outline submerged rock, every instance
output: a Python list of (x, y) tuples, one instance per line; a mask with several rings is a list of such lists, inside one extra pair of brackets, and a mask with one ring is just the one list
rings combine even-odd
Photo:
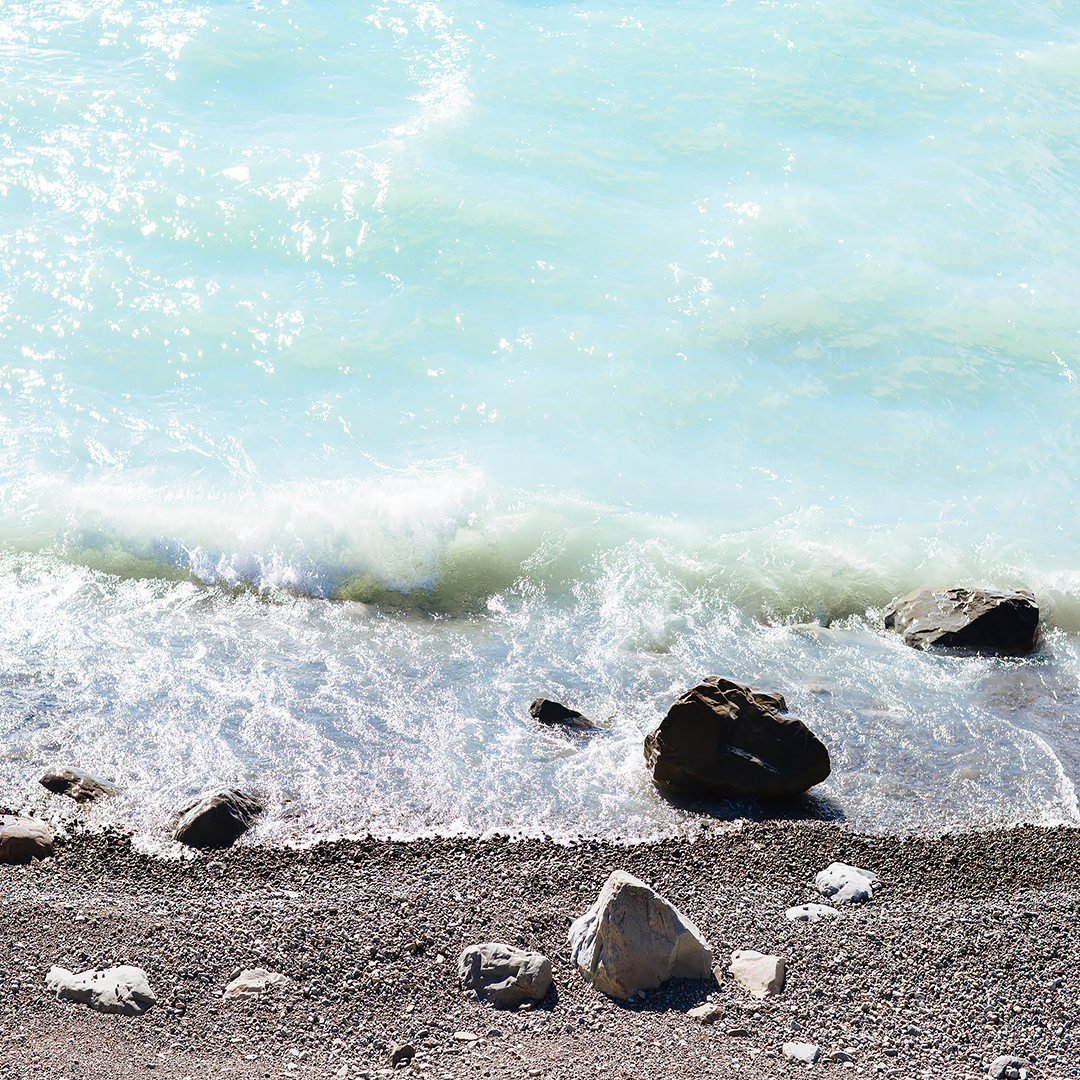
[(920, 648), (932, 645), (1011, 655), (1024, 655), (1034, 648), (1038, 629), (1039, 611), (1032, 593), (1025, 591), (985, 591), (960, 588), (948, 589), (923, 587), (908, 594), (893, 604), (885, 613), (885, 626), (901, 635), (906, 644)]
[(570, 709), (559, 702), (553, 700), (538, 698), (533, 701), (529, 707), (530, 716), (539, 722), (548, 726), (559, 726), (572, 731), (592, 731), (599, 730), (593, 722), (575, 710)]
[(831, 767), (827, 749), (800, 720), (782, 715), (787, 707), (782, 695), (762, 691), (712, 675), (677, 699), (657, 729), (645, 738), (645, 760), (658, 784), (717, 798), (781, 798), (797, 796), (828, 777)]
[(0, 863), (29, 864), (33, 858), (43, 859), (53, 855), (54, 836), (52, 829), (47, 823), (36, 818), (22, 817), (10, 817), (5, 815), (0, 817)]
[(224, 848), (229, 846), (245, 832), (264, 809), (263, 805), (254, 797), (233, 789), (221, 789), (205, 793), (188, 806), (179, 811), (179, 819), (174, 834), (174, 839), (189, 846), (199, 848)]
[(64, 795), (80, 803), (115, 796), (119, 790), (115, 785), (97, 778), (77, 768), (66, 767), (61, 769), (51, 770), (39, 779), (40, 784), (53, 793)]
[(140, 967), (121, 965), (110, 969), (92, 970), (77, 974), (59, 967), (52, 967), (46, 978), (46, 987), (55, 992), (58, 998), (84, 1003), (97, 1011), (105, 1013), (118, 1013), (134, 1016), (143, 1014), (157, 1003), (157, 998), (150, 988), (146, 974)]
[(475, 992), (478, 998), (505, 1008), (518, 1008), (525, 1000), (539, 1002), (545, 997), (552, 984), (552, 968), (549, 960), (540, 953), (525, 951), (501, 942), (490, 942), (470, 946), (463, 951), (459, 959), (459, 977), (463, 990)]

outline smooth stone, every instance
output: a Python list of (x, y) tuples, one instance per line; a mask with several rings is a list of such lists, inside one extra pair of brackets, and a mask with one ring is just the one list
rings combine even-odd
[(829, 906), (813, 903), (807, 903), (786, 909), (785, 915), (788, 920), (813, 923), (825, 919), (839, 918), (840, 913), (837, 909)]
[(395, 1047), (391, 1054), (390, 1061), (391, 1065), (395, 1067), (400, 1064), (410, 1062), (416, 1055), (416, 1048), (410, 1044), (405, 1044), (400, 1046)]
[(659, 726), (645, 738), (644, 756), (657, 785), (714, 798), (792, 798), (828, 778), (831, 768), (827, 748), (799, 719), (783, 716), (787, 705), (782, 695), (762, 691), (712, 675), (676, 699)]
[(539, 722), (548, 726), (560, 726), (573, 731), (588, 731), (599, 730), (595, 724), (581, 713), (553, 700), (538, 698), (533, 701), (529, 707), (530, 716)]
[(82, 770), (72, 767), (66, 767), (62, 769), (51, 770), (40, 778), (39, 783), (52, 793), (64, 795), (80, 803), (114, 796), (119, 793), (119, 788), (109, 782), (103, 781)]
[(884, 614), (885, 627), (899, 633), (906, 644), (919, 648), (934, 646), (969, 649), (997, 654), (1022, 655), (1033, 650), (1037, 637), (1039, 613), (1033, 594), (1024, 590), (1012, 591), (975, 590), (961, 588), (949, 589), (924, 587), (913, 591), (894, 603)]
[(476, 1042), (480, 1040), (480, 1036), (472, 1031), (464, 1030), (454, 1031), (453, 1038), (458, 1041), (468, 1043)]
[(815, 886), (820, 893), (840, 903), (854, 903), (867, 902), (873, 898), (873, 889), (881, 884), (880, 880), (874, 872), (838, 862), (834, 862), (815, 876)]
[(264, 809), (263, 805), (254, 797), (233, 789), (219, 789), (202, 794), (198, 799), (179, 811), (179, 818), (174, 834), (174, 839), (188, 846), (203, 849), (228, 847), (245, 832)]
[(49, 857), (53, 854), (54, 838), (53, 831), (47, 823), (36, 818), (4, 816), (0, 817), (0, 863), (29, 864), (33, 858), (42, 859)]
[(102, 1013), (117, 1013), (133, 1016), (142, 1015), (158, 1002), (149, 985), (146, 974), (142, 969), (127, 964), (107, 969), (86, 971), (78, 974), (56, 966), (52, 967), (46, 977), (46, 987), (55, 992), (59, 999), (81, 1002)]
[(1027, 1080), (1030, 1062), (1026, 1059), (1008, 1055), (1001, 1055), (993, 1060), (987, 1067), (987, 1076), (993, 1080)]
[(737, 950), (731, 954), (731, 962), (728, 970), (738, 984), (748, 991), (754, 997), (761, 999), (782, 993), (785, 979), (785, 961), (782, 957), (766, 954), (751, 950)]
[(703, 1024), (711, 1024), (715, 1022), (723, 1016), (723, 1009), (715, 1003), (711, 1002), (707, 1002), (688, 1010), (686, 1015), (691, 1019), (695, 1020)]
[(546, 996), (552, 984), (552, 968), (549, 960), (540, 953), (527, 951), (499, 942), (488, 942), (467, 947), (461, 954), (458, 965), (459, 977), (463, 990), (473, 991), (480, 1000), (490, 1001), (499, 1007), (516, 1009), (526, 1000), (539, 1002)]
[(245, 969), (227, 984), (222, 995), (223, 1001), (247, 1000), (258, 997), (265, 993), (286, 986), (291, 980), (283, 974), (269, 971), (263, 968)]
[(596, 901), (570, 928), (568, 938), (572, 959), (584, 978), (596, 989), (612, 997), (627, 1000), (640, 991), (654, 988), (672, 978), (708, 979), (711, 973), (713, 953), (699, 929), (673, 905), (639, 879), (622, 871), (614, 871), (606, 881)]

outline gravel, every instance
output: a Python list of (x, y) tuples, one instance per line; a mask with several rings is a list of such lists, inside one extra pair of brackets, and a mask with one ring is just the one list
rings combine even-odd
[[(439, 838), (413, 841), (341, 840), (300, 851), (245, 845), (176, 862), (143, 854), (119, 833), (74, 835), (52, 858), (28, 867), (0, 866), (0, 1075), (6, 1080), (63, 1077), (247, 1078), (385, 1076), (544, 1078), (794, 1077), (809, 1067), (784, 1060), (784, 1043), (818, 1043), (822, 1053), (814, 1074), (904, 1077), (979, 1077), (1002, 1054), (1029, 1060), (1032, 1077), (1080, 1077), (1080, 829), (1026, 827), (932, 838), (867, 837), (824, 823), (762, 823), (705, 830), (698, 838), (629, 845), (588, 839), (570, 846), (536, 840)], [(752, 999), (725, 975), (723, 983), (677, 980), (630, 1003), (613, 1001), (587, 987), (571, 966), (565, 932), (617, 867), (652, 884), (702, 928), (724, 970), (731, 950), (753, 949), (787, 958), (786, 992), (764, 1001)], [(540, 951), (552, 960), (556, 986), (536, 1009), (506, 1013), (466, 999), (456, 985), (457, 956), (465, 946), (490, 939)], [(142, 1017), (104, 1016), (49, 995), (43, 981), (53, 963), (75, 971), (121, 963), (143, 967), (160, 1004)], [(814, 875), (834, 860), (873, 869), (884, 882), (871, 902), (814, 925), (785, 919), (787, 907), (815, 900)], [(256, 1000), (223, 1004), (222, 991), (238, 969), (259, 967), (286, 974), (291, 983)], [(723, 1011), (717, 1022), (703, 1026), (685, 1013), (709, 1000)]]

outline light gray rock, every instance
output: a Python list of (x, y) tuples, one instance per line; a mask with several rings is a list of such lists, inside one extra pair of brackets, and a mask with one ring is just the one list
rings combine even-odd
[(696, 1020), (702, 1024), (710, 1024), (714, 1023), (723, 1016), (723, 1009), (718, 1005), (712, 1002), (707, 1002), (688, 1010), (687, 1015), (690, 1019)]
[(837, 909), (829, 906), (813, 903), (808, 903), (788, 908), (785, 913), (786, 918), (791, 921), (812, 923), (826, 919), (833, 919), (839, 917), (840, 913)]
[(731, 962), (728, 970), (738, 984), (748, 991), (752, 996), (762, 999), (782, 992), (785, 979), (785, 962), (784, 958), (751, 950), (737, 950), (731, 954)]
[(818, 1045), (813, 1043), (799, 1042), (785, 1042), (782, 1048), (784, 1056), (787, 1060), (807, 1064), (812, 1064), (817, 1061), (821, 1053)]
[(987, 1068), (987, 1076), (993, 1080), (1027, 1080), (1030, 1065), (1029, 1060), (1009, 1055), (1002, 1055), (993, 1060)]
[(42, 859), (53, 855), (54, 832), (47, 823), (36, 818), (2, 815), (0, 819), (0, 863), (29, 864), (33, 858)]
[(837, 862), (835, 862), (815, 876), (815, 886), (819, 892), (839, 903), (852, 903), (867, 902), (873, 898), (873, 889), (881, 884), (880, 880), (874, 872)]
[(53, 793), (64, 795), (80, 803), (93, 801), (116, 795), (119, 790), (115, 785), (99, 779), (84, 771), (73, 767), (50, 770), (40, 778), (40, 784)]
[(572, 924), (568, 937), (573, 961), (585, 979), (598, 990), (612, 997), (628, 999), (641, 990), (652, 989), (672, 978), (707, 979), (710, 975), (714, 955), (698, 928), (676, 908), (642, 881), (624, 871), (615, 871), (609, 877), (592, 907)]
[(253, 999), (259, 997), (265, 993), (282, 988), (292, 980), (283, 974), (269, 971), (263, 968), (244, 969), (225, 986), (222, 996), (224, 1002)]
[(121, 965), (109, 969), (91, 970), (77, 974), (59, 967), (52, 967), (46, 977), (46, 987), (63, 1000), (81, 1002), (102, 1013), (117, 1013), (133, 1016), (142, 1015), (158, 1002), (149, 985), (146, 974), (141, 968), (128, 965)]
[(527, 951), (499, 942), (488, 942), (467, 947), (460, 955), (458, 969), (463, 990), (474, 991), (479, 999), (487, 1000), (503, 1008), (518, 1008), (525, 1000), (541, 1002), (552, 985), (552, 968), (549, 960), (540, 953)]

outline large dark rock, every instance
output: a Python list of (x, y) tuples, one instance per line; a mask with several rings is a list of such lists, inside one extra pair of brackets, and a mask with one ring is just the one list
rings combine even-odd
[(1034, 648), (1038, 629), (1039, 611), (1033, 595), (1026, 591), (985, 591), (959, 588), (945, 589), (927, 587), (915, 590), (894, 603), (885, 613), (885, 627), (897, 631), (908, 645), (921, 648), (931, 645), (1010, 655), (1024, 655)]
[(571, 709), (556, 701), (539, 698), (532, 702), (529, 708), (530, 715), (540, 723), (550, 726), (559, 726), (571, 731), (589, 731), (598, 730), (592, 722), (581, 713)]
[(82, 770), (72, 767), (51, 770), (41, 777), (39, 782), (51, 792), (68, 796), (78, 802), (87, 802), (116, 795), (119, 789), (113, 784), (101, 780)]
[(781, 694), (763, 692), (713, 675), (682, 695), (672, 706), (658, 728), (645, 738), (645, 758), (657, 783), (681, 790), (718, 798), (784, 798), (798, 795), (829, 777), (830, 765), (828, 750), (800, 720), (781, 715), (787, 706)]
[(51, 828), (47, 823), (36, 818), (7, 816), (3, 814), (0, 818), (0, 863), (29, 864), (33, 858), (43, 859), (53, 855), (54, 836)]
[(264, 809), (263, 805), (254, 797), (233, 789), (222, 789), (205, 793), (197, 800), (179, 812), (180, 816), (174, 834), (174, 839), (189, 846), (197, 848), (227, 848), (245, 832)]

